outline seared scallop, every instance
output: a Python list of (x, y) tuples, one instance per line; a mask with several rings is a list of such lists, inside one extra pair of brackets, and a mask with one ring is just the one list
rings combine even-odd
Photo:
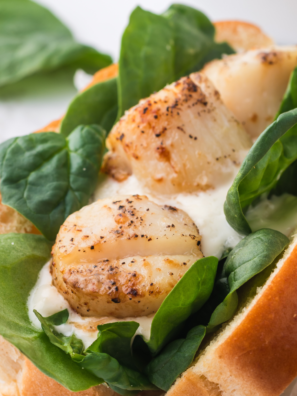
[(242, 126), (221, 101), (219, 93), (205, 76), (198, 73), (185, 77), (143, 100), (139, 104), (128, 111), (114, 127), (107, 140), (107, 146), (110, 150), (105, 159), (104, 170), (119, 181), (124, 179), (127, 175), (134, 173), (138, 180), (151, 190), (165, 194), (206, 190), (213, 187), (227, 178), (238, 168), (251, 145), (250, 139)]
[(221, 60), (216, 60), (207, 65), (202, 71), (213, 83), (220, 93), (223, 101), (225, 104), (242, 124), (253, 139), (257, 138), (273, 120), (278, 110), (283, 97), (292, 71), (297, 65), (297, 46), (290, 47), (273, 47), (269, 49), (251, 50), (241, 54), (228, 56)]
[(54, 284), (74, 310), (85, 316), (103, 317), (110, 316), (121, 318), (149, 315), (157, 311), (163, 300), (193, 263), (203, 256), (200, 249), (201, 236), (191, 218), (182, 211), (170, 206), (160, 206), (152, 202), (145, 196), (136, 195), (100, 200), (69, 216), (61, 228), (53, 248), (52, 273)]

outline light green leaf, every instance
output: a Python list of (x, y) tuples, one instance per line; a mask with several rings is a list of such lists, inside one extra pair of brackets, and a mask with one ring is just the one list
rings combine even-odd
[(4, 144), (0, 146), (0, 151), (2, 160), (2, 169), (1, 190), (3, 203), (15, 209), (28, 219), (50, 240), (54, 240), (60, 226), (69, 215), (88, 203), (89, 199), (95, 188), (105, 146), (104, 142), (105, 136), (104, 130), (98, 126), (81, 126), (75, 129), (66, 140), (62, 135), (50, 132), (35, 134), (17, 138), (8, 145)]
[(60, 21), (48, 10), (40, 5), (28, 0), (0, 0), (0, 86), (14, 82), (32, 74), (50, 71), (65, 66), (70, 66), (73, 68), (81, 68), (90, 73), (107, 66), (112, 62), (109, 56), (102, 54), (90, 47), (77, 43), (66, 26)]
[(258, 197), (264, 193), (268, 192), (274, 188), (282, 174), (297, 158), (297, 127), (293, 127), (297, 124), (297, 108), (288, 112), (281, 114), (259, 137), (253, 146), (242, 164), (240, 169), (231, 187), (228, 192), (224, 207), (226, 218), (230, 225), (240, 234), (249, 234), (251, 229), (244, 215), (243, 209), (249, 205)]
[(85, 125), (98, 124), (108, 132), (110, 131), (115, 121), (118, 110), (117, 79), (111, 79), (97, 84), (91, 87), (77, 95), (70, 105), (62, 121), (60, 133), (67, 137), (78, 125)]
[(186, 319), (201, 308), (210, 296), (213, 289), (216, 273), (218, 263), (218, 259), (214, 257), (209, 257), (201, 259), (194, 263), (169, 294), (163, 302), (156, 314), (152, 323), (150, 340), (146, 343), (153, 355), (157, 354), (167, 342), (177, 335)]
[(206, 333), (206, 328), (203, 326), (197, 326), (189, 331), (185, 339), (179, 339), (172, 342), (166, 346), (158, 356), (151, 361), (147, 367), (146, 371), (151, 382), (164, 391), (168, 391), (171, 386), (178, 377), (190, 366), (194, 359), (196, 353)]
[(27, 302), (29, 295), (37, 280), (39, 272), (46, 262), (50, 259), (51, 245), (44, 237), (35, 235), (23, 234), (7, 234), (5, 235), (0, 235), (0, 334), (19, 349), (24, 354), (44, 373), (72, 391), (80, 391), (96, 385), (100, 383), (99, 379), (91, 374), (82, 369), (67, 355), (61, 350), (53, 345), (45, 334), (41, 331), (35, 328), (31, 323), (28, 315)]

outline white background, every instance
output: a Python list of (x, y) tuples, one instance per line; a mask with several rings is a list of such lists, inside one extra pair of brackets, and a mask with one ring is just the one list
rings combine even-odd
[[(162, 12), (172, 3), (167, 0), (141, 0), (137, 2), (133, 0), (36, 0), (51, 9), (72, 31), (75, 36), (80, 42), (91, 45), (112, 55), (115, 61), (118, 59), (121, 35), (128, 22), (129, 15), (135, 6), (139, 5), (154, 12)], [(35, 78), (13, 87), (0, 88), (0, 142), (10, 137), (26, 134), (42, 127), (52, 120), (62, 116), (75, 92), (72, 82), (66, 75), (49, 78), (46, 84)], [(280, 44), (287, 43), (293, 44), (297, 42), (297, 0), (198, 0), (179, 1), (200, 9), (206, 13), (212, 20), (239, 19), (255, 23), (260, 26)]]

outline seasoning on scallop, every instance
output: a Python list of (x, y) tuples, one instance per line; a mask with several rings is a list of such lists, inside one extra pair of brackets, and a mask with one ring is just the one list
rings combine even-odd
[(183, 211), (170, 206), (160, 206), (152, 202), (145, 196), (122, 196), (117, 198), (100, 200), (69, 216), (61, 227), (53, 249), (52, 275), (54, 284), (74, 310), (85, 316), (111, 316), (121, 318), (128, 317), (145, 316), (156, 312), (164, 299), (191, 265), (203, 256), (200, 249), (201, 236), (191, 218)]
[(234, 170), (238, 168), (251, 145), (250, 139), (242, 126), (225, 106), (221, 100), (219, 93), (205, 76), (198, 73), (183, 78), (145, 99), (126, 113), (114, 127), (107, 140), (107, 146), (110, 151), (105, 157), (104, 170), (119, 181), (133, 173), (141, 183), (152, 190), (165, 194), (206, 190), (215, 186), (234, 174)]

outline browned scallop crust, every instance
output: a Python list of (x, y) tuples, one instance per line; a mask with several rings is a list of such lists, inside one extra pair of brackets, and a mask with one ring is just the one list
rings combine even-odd
[(216, 30), (215, 40), (218, 42), (222, 42), (226, 41), (238, 52), (239, 52), (255, 48), (262, 48), (270, 46), (274, 44), (273, 40), (269, 37), (257, 26), (253, 24), (241, 21), (230, 20), (228, 21), (219, 21), (214, 23)]
[(297, 375), (297, 271), (297, 241), (295, 237), (294, 247), (290, 254), (281, 261), (279, 270), (273, 273), (253, 303), (220, 334), (219, 338), (209, 345), (193, 367), (186, 371), (166, 395), (170, 396), (185, 395), (192, 396), (232, 396), (277, 396), (281, 394)]
[(125, 114), (113, 128), (108, 137), (106, 143), (109, 150), (105, 157), (103, 170), (118, 181), (124, 180), (126, 170), (126, 176), (133, 173), (140, 182), (152, 191), (164, 194), (173, 194), (183, 192), (203, 191), (212, 188), (231, 174), (241, 163), (251, 145), (249, 138), (244, 129), (222, 102), (219, 93), (207, 77), (199, 73), (195, 73), (185, 77), (142, 100)]

